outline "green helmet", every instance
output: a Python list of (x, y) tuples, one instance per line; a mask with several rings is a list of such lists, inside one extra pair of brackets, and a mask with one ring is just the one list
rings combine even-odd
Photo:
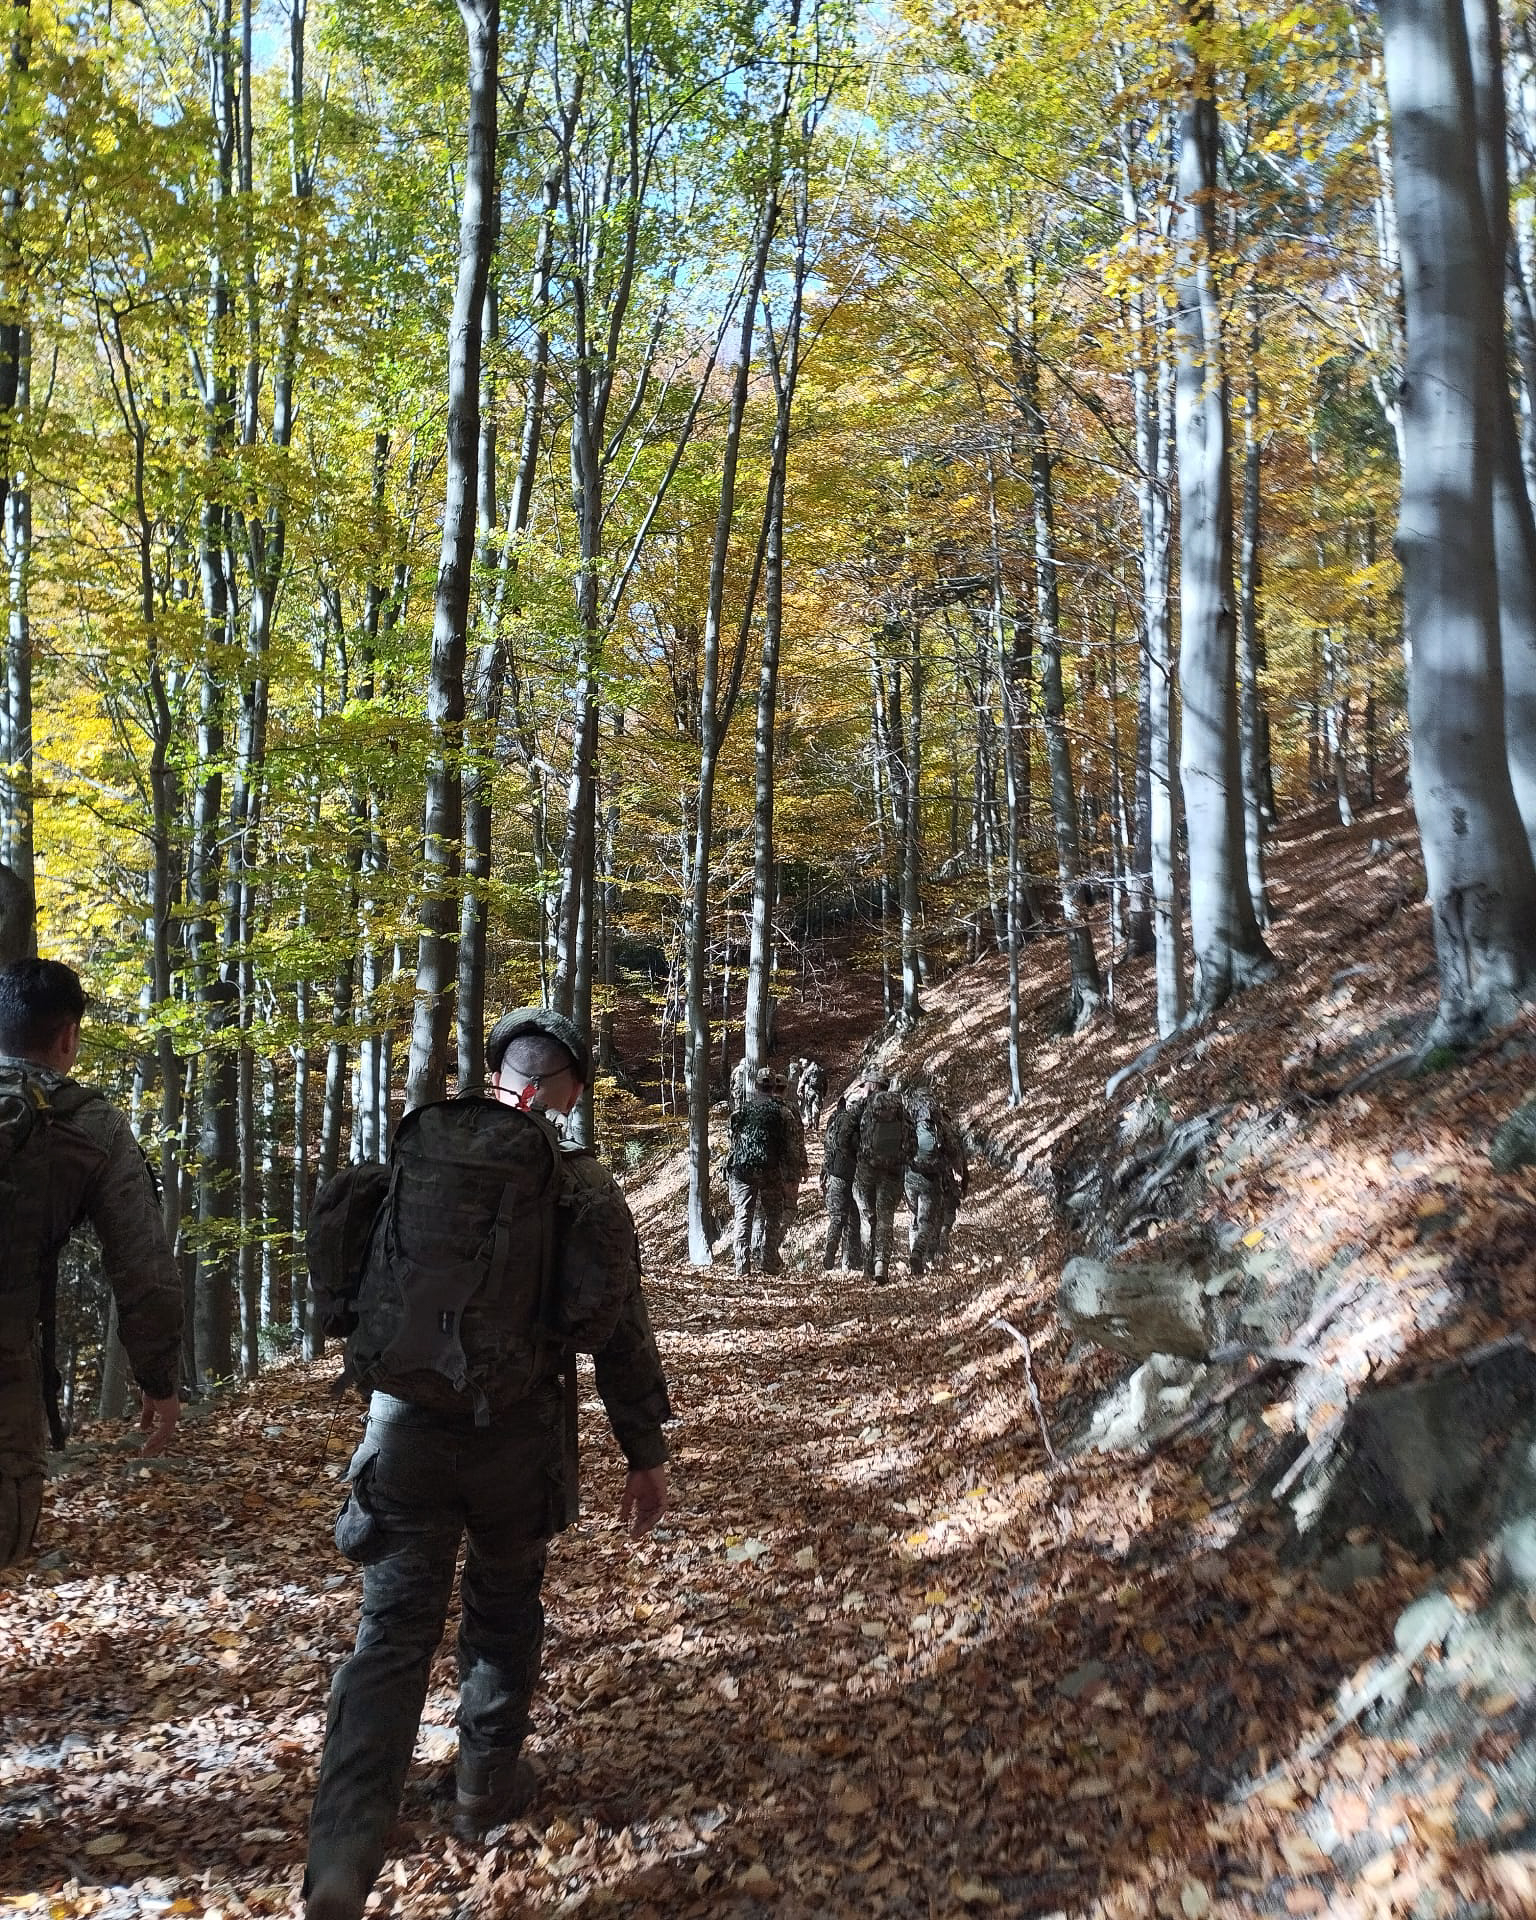
[(526, 1034), (541, 1034), (554, 1040), (570, 1054), (578, 1077), (584, 1085), (590, 1084), (591, 1056), (590, 1044), (577, 1025), (568, 1017), (551, 1009), (524, 1006), (505, 1013), (495, 1023), (487, 1039), (485, 1052), (488, 1071), (493, 1074), (498, 1071), (507, 1048), (513, 1039)]

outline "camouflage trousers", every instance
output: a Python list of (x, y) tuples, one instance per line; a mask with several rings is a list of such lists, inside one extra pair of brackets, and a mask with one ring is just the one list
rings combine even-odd
[(880, 1283), (888, 1279), (893, 1245), (895, 1215), (902, 1198), (903, 1182), (901, 1174), (860, 1173), (855, 1176), (854, 1189), (863, 1237), (863, 1273), (866, 1278)]
[(908, 1173), (905, 1183), (906, 1196), (911, 1215), (909, 1242), (912, 1274), (919, 1275), (947, 1253), (949, 1235), (956, 1209), (948, 1183), (922, 1179)]
[(775, 1274), (783, 1269), (780, 1251), (783, 1235), (795, 1207), (789, 1191), (779, 1179), (753, 1183), (733, 1174), (728, 1177), (728, 1191), (732, 1208), (734, 1264), (737, 1275), (749, 1274), (755, 1257), (763, 1274)]
[(14, 1564), (30, 1552), (39, 1517), (43, 1491), (46, 1432), (38, 1326), (33, 1315), (17, 1324), (11, 1319), (0, 1319), (0, 1567)]
[(833, 1268), (843, 1261), (851, 1272), (862, 1266), (862, 1242), (859, 1214), (850, 1180), (828, 1175), (825, 1184), (825, 1200), (827, 1215), (827, 1227), (823, 1263), (824, 1267)]
[(308, 1873), (339, 1866), (370, 1883), (380, 1869), (412, 1755), (433, 1659), (443, 1633), (461, 1540), (467, 1536), (458, 1631), (460, 1779), (511, 1770), (529, 1726), (529, 1709), (539, 1673), (545, 1615), (540, 1596), (550, 1534), (559, 1526), (562, 1508), (560, 1401), (530, 1403), (526, 1413), (484, 1429), (375, 1393), (365, 1438), (350, 1467), (351, 1494), (336, 1526), (337, 1545), (364, 1568), (362, 1609), (354, 1652), (336, 1673), (310, 1826)]

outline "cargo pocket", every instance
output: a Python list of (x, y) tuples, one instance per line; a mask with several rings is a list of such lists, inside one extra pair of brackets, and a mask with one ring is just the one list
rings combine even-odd
[(337, 1518), (334, 1529), (334, 1540), (338, 1551), (353, 1564), (365, 1566), (380, 1560), (387, 1550), (387, 1540), (371, 1501), (370, 1491), (378, 1456), (366, 1440), (349, 1467), (349, 1495)]

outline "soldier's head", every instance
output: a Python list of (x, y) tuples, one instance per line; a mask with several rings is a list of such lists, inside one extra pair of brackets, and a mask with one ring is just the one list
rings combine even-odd
[(787, 1089), (788, 1082), (785, 1075), (768, 1066), (763, 1066), (756, 1071), (755, 1086), (760, 1093), (771, 1095), (783, 1094)]
[(485, 1046), (491, 1096), (505, 1104), (565, 1115), (577, 1105), (590, 1074), (590, 1045), (573, 1021), (552, 1010), (522, 1007), (502, 1016), (494, 1025)]
[(86, 998), (78, 975), (67, 964), (28, 957), (0, 968), (0, 1051), (67, 1073), (73, 1066), (78, 1054), (81, 1024), (86, 1010)]

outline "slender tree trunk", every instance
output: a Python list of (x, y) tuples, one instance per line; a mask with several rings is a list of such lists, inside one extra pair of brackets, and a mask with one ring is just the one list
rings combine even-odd
[[(18, 163), (17, 173), (0, 177), (0, 523), (5, 521), (13, 474), (12, 437), (21, 388), (27, 308), (22, 277), (22, 227), (27, 192), (26, 165), (19, 147), (12, 147)], [(32, 43), (30, 0), (12, 0), (4, 91), (0, 105), (11, 124), (21, 124), (23, 94), (28, 85)]]
[(229, 510), (225, 502), (226, 464), (234, 411), (226, 371), (229, 300), (223, 220), (233, 196), (236, 134), (232, 0), (216, 0), (207, 50), (214, 139), (213, 202), (214, 238), (210, 251), (202, 381), (205, 469), (199, 557), (204, 623), (204, 652), (198, 734), (198, 779), (194, 802), (190, 938), (205, 1039), (198, 1107), (197, 1270), (194, 1320), (198, 1385), (229, 1377), (234, 1368), (231, 1272), (238, 1221), (236, 1097), (236, 1050), (225, 1038), (234, 1017), (237, 991), (220, 964), (216, 919), (221, 888), (226, 694), (223, 657), (230, 638)]
[(1102, 982), (1086, 913), (1077, 800), (1066, 717), (1060, 630), (1060, 596), (1054, 508), (1054, 465), (1040, 399), (1035, 316), (1031, 310), (1028, 339), (1024, 337), (1016, 312), (1010, 340), (1015, 402), (1025, 426), (1030, 449), (1036, 586), (1036, 637), (1059, 882), (1070, 969), (1070, 1021), (1075, 1030), (1087, 1024), (1102, 1003)]
[(1503, 370), (1502, 252), (1495, 249), (1469, 128), (1478, 124), (1472, 58), (1464, 14), (1435, 0), (1386, 0), (1382, 11), (1408, 346), (1403, 411), (1405, 458), (1398, 539), (1411, 658), (1409, 686), (1413, 793), (1421, 831), (1440, 977), (1439, 1036), (1454, 1040), (1505, 1017), (1536, 988), (1536, 874), (1504, 747), (1506, 712), (1493, 499), (1500, 453)]
[[(0, 748), (0, 858), (27, 890), (35, 888), (32, 652), (29, 595), (32, 560), (32, 497), (29, 474), (17, 472), (0, 506), (0, 533), (8, 599), (4, 738)], [(24, 421), (30, 402), (30, 331), (24, 327), (0, 328), (0, 355), (10, 353), (11, 420)], [(8, 459), (9, 421), (0, 427), (0, 453)]]
[(1249, 894), (1259, 926), (1267, 926), (1271, 920), (1264, 874), (1263, 837), (1265, 823), (1262, 773), (1265, 724), (1260, 676), (1259, 596), (1261, 580), (1261, 503), (1262, 443), (1260, 427), (1261, 396), (1259, 362), (1262, 335), (1255, 301), (1252, 312), (1249, 342), (1250, 356), (1243, 414), (1244, 442), (1242, 535), (1240, 564), (1239, 667), (1240, 749), (1246, 862)]
[(1177, 222), (1176, 381), (1181, 547), (1180, 685), (1182, 710), (1181, 775), (1188, 837), (1196, 1015), (1206, 1017), (1238, 989), (1268, 975), (1273, 966), (1257, 923), (1246, 870), (1237, 685), (1229, 415), (1214, 257), (1216, 170), (1219, 141), (1214, 78), (1207, 47), (1213, 26), (1213, 0), (1183, 0), (1186, 39), (1181, 103)]
[(456, 291), (450, 329), (446, 497), (435, 604), (427, 710), (432, 737), (423, 818), (423, 885), (411, 1045), (406, 1088), (407, 1110), (444, 1097), (456, 970), (454, 940), (462, 850), (462, 790), (467, 632), (475, 544), (479, 435), (479, 392), (484, 304), (496, 225), (499, 0), (458, 0), (469, 55), (469, 107)]
[(752, 607), (760, 574), (766, 529), (759, 543), (740, 632), (735, 666), (726, 665), (722, 686), (722, 628), (741, 441), (750, 386), (754, 326), (778, 214), (779, 172), (774, 164), (760, 203), (756, 244), (748, 287), (743, 299), (741, 340), (723, 449), (703, 637), (703, 668), (699, 707), (700, 768), (696, 795), (687, 932), (687, 974), (685, 997), (687, 1028), (686, 1080), (689, 1116), (689, 1174), (688, 1219), (689, 1259), (696, 1266), (710, 1265), (716, 1229), (709, 1196), (709, 1114), (711, 1083), (711, 1050), (707, 994), (708, 926), (714, 799), (720, 752), (735, 704)]
[[(1515, 799), (1532, 853), (1536, 859), (1536, 523), (1522, 465), (1519, 431), (1508, 381), (1502, 377), (1502, 360), (1498, 377), (1491, 380), (1495, 422), (1493, 513), (1497, 556), (1506, 747)], [(1479, 172), (1488, 244), (1499, 267), (1501, 289), (1506, 279), (1511, 246), (1507, 160), (1507, 115), (1502, 64), (1500, 15), (1496, 0), (1463, 0), (1475, 102)]]

